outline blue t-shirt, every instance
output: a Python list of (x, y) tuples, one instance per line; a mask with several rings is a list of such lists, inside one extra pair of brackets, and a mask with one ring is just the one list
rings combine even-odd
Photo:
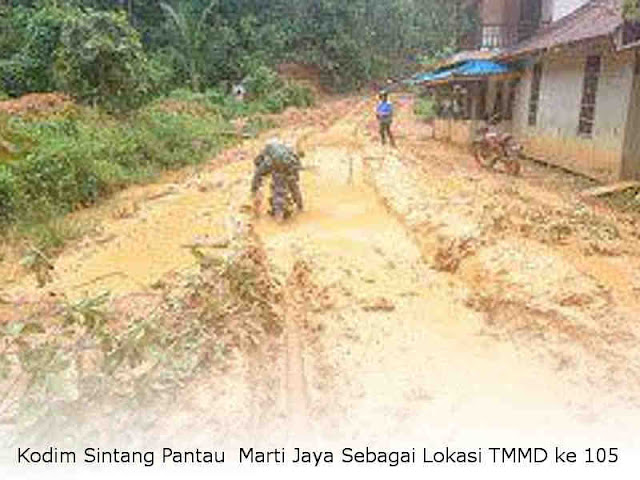
[(379, 117), (384, 118), (391, 118), (391, 117), (393, 113), (393, 108), (391, 102), (387, 101), (383, 101), (378, 104), (376, 111)]

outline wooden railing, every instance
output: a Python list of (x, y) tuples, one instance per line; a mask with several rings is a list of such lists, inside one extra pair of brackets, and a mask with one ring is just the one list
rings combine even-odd
[(531, 37), (537, 30), (540, 24), (531, 22), (521, 22), (517, 24), (483, 24), (480, 28), (472, 42), (467, 41), (465, 47), (469, 48), (490, 49), (502, 49), (507, 48), (519, 42)]

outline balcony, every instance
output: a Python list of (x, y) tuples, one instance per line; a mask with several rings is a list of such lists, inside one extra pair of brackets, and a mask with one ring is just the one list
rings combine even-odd
[(519, 42), (531, 37), (537, 30), (540, 24), (532, 22), (521, 22), (515, 25), (499, 24), (485, 24), (481, 26), (473, 45), (466, 45), (471, 48), (486, 50), (505, 49)]
[(518, 35), (516, 26), (512, 25), (498, 25), (486, 24), (481, 26), (480, 35), (480, 40), (479, 45), (480, 49), (485, 49), (489, 50), (506, 48), (514, 44), (517, 40)]

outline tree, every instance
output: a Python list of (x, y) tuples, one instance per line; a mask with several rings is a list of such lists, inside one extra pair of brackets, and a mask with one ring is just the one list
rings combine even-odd
[(106, 105), (113, 108), (126, 108), (138, 105), (145, 97), (150, 90), (149, 65), (137, 31), (129, 25), (125, 14), (116, 12), (99, 12), (90, 10), (86, 12), (77, 11), (67, 16), (60, 37), (60, 44), (56, 52), (56, 59), (54, 69), (56, 84), (59, 88), (83, 100)]
[[(161, 77), (171, 88), (187, 84), (195, 91), (242, 78), (262, 67), (275, 67), (279, 62), (292, 61), (316, 65), (330, 84), (345, 89), (360, 86), (369, 79), (401, 71), (410, 57), (442, 55), (457, 50), (460, 40), (474, 28), (472, 0), (119, 0), (0, 0), (13, 8), (0, 8), (0, 75), (18, 85), (7, 90), (14, 95), (33, 90), (52, 88), (55, 84), (76, 90), (81, 78), (63, 79), (64, 67), (58, 67), (55, 81), (51, 69), (51, 54), (59, 47), (55, 39), (55, 22), (47, 24), (53, 12), (65, 12), (71, 16), (86, 12), (109, 14), (119, 12), (136, 32), (119, 32), (116, 36), (136, 34), (153, 63), (170, 73)], [(49, 27), (49, 34), (33, 36), (25, 25), (40, 16), (40, 31)], [(92, 42), (109, 37), (107, 32), (97, 30)], [(78, 69), (85, 56), (77, 55), (79, 63), (68, 67)], [(72, 58), (70, 45), (64, 55)], [(47, 39), (41, 42), (32, 40), (37, 37)], [(108, 42), (100, 47), (108, 50)]]
[(208, 42), (207, 19), (217, 4), (217, 0), (210, 0), (207, 6), (199, 11), (192, 4), (185, 2), (179, 2), (176, 8), (167, 3), (160, 3), (160, 8), (164, 11), (171, 26), (170, 30), (174, 36), (173, 48), (176, 54), (176, 58), (182, 59), (189, 74), (191, 86), (194, 91), (200, 91), (202, 74), (206, 66), (206, 50)]
[(32, 91), (48, 91), (54, 88), (52, 69), (55, 51), (64, 19), (62, 9), (44, 7), (33, 11), (22, 8), (13, 9), (11, 16), (1, 22), (6, 36), (0, 35), (0, 50), (9, 53), (8, 58), (0, 61), (0, 88), (15, 96)]

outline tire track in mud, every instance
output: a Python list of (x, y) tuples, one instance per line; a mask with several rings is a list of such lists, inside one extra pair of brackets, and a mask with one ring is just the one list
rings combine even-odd
[[(309, 400), (309, 388), (305, 364), (305, 334), (304, 329), (307, 324), (308, 306), (312, 287), (310, 283), (311, 269), (305, 261), (299, 260), (293, 266), (290, 272), (282, 278), (282, 272), (275, 272), (272, 264), (270, 274), (276, 282), (283, 285), (279, 295), (280, 303), (277, 307), (280, 312), (283, 331), (281, 340), (258, 346), (249, 357), (247, 372), (251, 398), (250, 405), (250, 438), (262, 438), (264, 433), (284, 432), (283, 441), (294, 442), (302, 438), (309, 438), (311, 432)], [(326, 135), (326, 131), (320, 131), (316, 128), (304, 128), (290, 132), (281, 132), (282, 136), (306, 152), (308, 145), (318, 145), (317, 138)], [(255, 219), (247, 219), (246, 224), (248, 236), (261, 252), (265, 252), (264, 241), (255, 230)], [(341, 123), (348, 122), (356, 115), (361, 115), (362, 107), (365, 102), (361, 100), (347, 114), (335, 121), (327, 130), (331, 130)], [(284, 417), (286, 428), (278, 424), (280, 417)], [(280, 388), (273, 388), (276, 382), (280, 384)]]
[[(298, 260), (293, 266), (284, 286), (282, 303), (283, 311), (286, 365), (285, 370), (286, 400), (289, 438), (293, 440), (304, 438), (309, 441), (311, 436), (309, 386), (305, 366), (306, 350), (310, 347), (304, 343), (308, 338), (304, 333), (304, 329), (308, 324), (308, 307), (310, 300), (311, 269), (308, 263), (303, 260)], [(313, 145), (316, 149), (319, 142), (318, 138), (337, 128), (340, 124), (351, 123), (353, 118), (360, 115), (365, 101), (361, 101), (354, 106), (352, 110), (332, 124), (327, 132), (310, 131), (302, 134), (306, 154), (306, 145)], [(349, 177), (349, 183), (353, 181), (353, 164), (350, 162)], [(357, 143), (358, 126), (355, 127), (353, 136)]]
[(306, 308), (307, 296), (305, 290), (305, 283), (309, 274), (308, 267), (304, 262), (297, 262), (288, 278), (283, 295), (283, 301), (286, 355), (286, 376), (287, 408), (290, 434), (292, 438), (299, 438), (304, 433), (309, 431), (309, 418), (308, 413), (309, 409), (308, 386), (305, 371), (305, 359), (301, 327), (300, 323), (306, 323), (307, 312)]

